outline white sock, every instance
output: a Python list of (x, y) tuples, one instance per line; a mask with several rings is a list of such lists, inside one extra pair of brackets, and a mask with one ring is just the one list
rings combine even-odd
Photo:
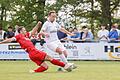
[(59, 57), (60, 55), (60, 60), (64, 62), (66, 65), (68, 63), (67, 59), (64, 54), (60, 54)]

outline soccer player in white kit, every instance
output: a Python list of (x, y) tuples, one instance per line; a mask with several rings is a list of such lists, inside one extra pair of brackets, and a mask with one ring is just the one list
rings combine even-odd
[[(62, 61), (67, 64), (68, 62), (66, 56), (67, 58), (67, 53), (66, 49), (63, 44), (62, 44), (58, 38), (57, 34), (57, 30), (59, 30), (69, 35), (73, 36), (74, 34), (71, 33), (66, 30), (57, 23), (55, 19), (56, 19), (57, 16), (55, 11), (50, 11), (48, 15), (48, 19), (47, 20), (43, 25), (40, 33), (45, 36), (45, 40), (48, 48), (55, 52), (57, 52), (59, 54), (61, 61)], [(73, 68), (76, 68), (74, 65)]]

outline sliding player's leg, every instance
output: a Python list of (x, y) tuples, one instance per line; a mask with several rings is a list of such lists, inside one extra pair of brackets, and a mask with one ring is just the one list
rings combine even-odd
[(52, 64), (62, 67), (69, 72), (73, 70), (72, 69), (73, 64), (69, 63), (65, 64), (65, 63), (51, 57), (52, 56), (47, 55), (46, 56), (45, 60), (47, 60), (51, 62)]
[(45, 56), (46, 58), (46, 53), (43, 52), (36, 49), (36, 50), (30, 53), (29, 54), (30, 59), (37, 64), (38, 68), (34, 70), (30, 70), (30, 73), (37, 72), (43, 72), (47, 70), (48, 69), (48, 65), (44, 62)]
[(38, 72), (43, 72), (47, 70), (48, 68), (48, 66), (44, 61), (38, 68), (33, 71)]

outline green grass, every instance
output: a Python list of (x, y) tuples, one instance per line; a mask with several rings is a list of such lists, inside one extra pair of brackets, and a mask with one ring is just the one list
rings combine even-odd
[(114, 61), (75, 61), (74, 64), (75, 62), (78, 66), (78, 68), (72, 72), (57, 72), (57, 67), (52, 65), (53, 64), (47, 63), (49, 64), (49, 68), (46, 72), (40, 73), (30, 74), (29, 71), (30, 69), (34, 69), (36, 67), (34, 63), (30, 61), (0, 61), (0, 80), (120, 80), (120, 62)]

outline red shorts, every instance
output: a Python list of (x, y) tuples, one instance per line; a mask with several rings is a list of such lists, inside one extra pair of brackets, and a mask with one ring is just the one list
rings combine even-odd
[(37, 64), (39, 66), (44, 62), (46, 55), (46, 53), (42, 51), (40, 51), (36, 49), (37, 50), (32, 50), (34, 51), (29, 52), (29, 56), (31, 60)]

